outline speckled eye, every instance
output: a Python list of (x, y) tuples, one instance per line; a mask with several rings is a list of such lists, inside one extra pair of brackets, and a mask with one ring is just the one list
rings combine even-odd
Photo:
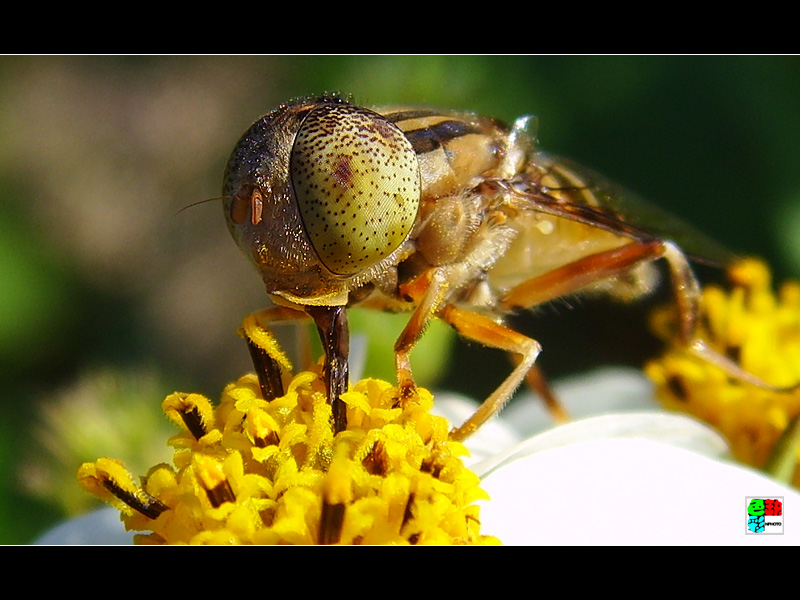
[(417, 156), (408, 140), (397, 127), (376, 113), (347, 104), (326, 104), (312, 111), (304, 121), (295, 139), (290, 162), (291, 179), (304, 227), (320, 260), (328, 270), (338, 275), (354, 275), (378, 263), (399, 247), (411, 231), (419, 208), (421, 188)]

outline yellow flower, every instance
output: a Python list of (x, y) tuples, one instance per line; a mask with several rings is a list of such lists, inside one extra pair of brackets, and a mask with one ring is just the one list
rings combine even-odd
[(247, 375), (226, 387), (216, 408), (202, 395), (175, 393), (165, 399), (162, 410), (182, 430), (168, 441), (174, 449), (173, 465), (159, 464), (150, 469), (139, 487), (120, 463), (105, 458), (83, 465), (78, 474), (81, 486), (121, 510), (126, 529), (145, 532), (134, 537), (136, 542), (151, 544), (305, 544), (328, 543), (359, 544), (401, 544), (498, 543), (494, 537), (482, 536), (476, 500), (487, 498), (476, 475), (464, 467), (460, 457), (468, 453), (461, 444), (449, 440), (447, 420), (431, 415), (432, 394), (420, 388), (412, 398), (399, 401), (399, 390), (386, 382), (370, 379), (360, 381), (341, 397), (347, 406), (348, 428), (335, 436), (319, 367), (293, 377), (284, 396), (269, 402), (262, 399), (256, 376)]
[[(783, 284), (776, 296), (772, 289), (770, 272), (765, 264), (755, 258), (736, 263), (728, 272), (734, 287), (728, 292), (717, 286), (707, 286), (702, 293), (698, 334), (714, 349), (774, 388), (760, 387), (733, 378), (719, 368), (694, 356), (674, 343), (661, 358), (647, 365), (646, 371), (657, 387), (657, 395), (667, 408), (687, 412), (713, 426), (727, 438), (737, 459), (758, 468), (765, 468), (776, 453), (776, 445), (800, 412), (800, 390), (784, 391), (776, 388), (787, 388), (800, 383), (800, 283), (793, 281)], [(674, 311), (664, 309), (654, 313), (653, 328), (666, 339), (676, 339)], [(790, 478), (795, 486), (800, 485), (800, 472), (793, 467), (798, 455), (794, 449)]]

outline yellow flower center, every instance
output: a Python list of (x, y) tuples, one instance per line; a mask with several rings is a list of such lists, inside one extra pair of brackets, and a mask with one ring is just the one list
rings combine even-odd
[[(702, 293), (698, 335), (719, 352), (735, 361), (745, 370), (776, 388), (793, 386), (800, 382), (800, 283), (792, 281), (784, 284), (776, 296), (771, 287), (771, 277), (767, 266), (759, 260), (749, 259), (735, 264), (728, 272), (734, 287), (728, 292), (717, 286), (707, 286)], [(734, 379), (717, 367), (694, 356), (677, 344), (673, 344), (661, 358), (648, 364), (645, 370), (655, 383), (658, 397), (669, 408), (687, 412), (715, 427), (727, 438), (737, 459), (762, 469), (772, 456), (781, 437), (794, 418), (800, 414), (800, 389), (789, 392), (760, 387)], [(653, 315), (653, 329), (665, 339), (676, 340), (675, 315), (671, 309), (662, 309)], [(800, 472), (795, 472), (793, 484), (800, 485)]]
[(476, 475), (464, 467), (460, 457), (468, 453), (461, 444), (448, 440), (448, 422), (430, 413), (434, 398), (427, 390), (418, 389), (413, 397), (399, 402), (400, 390), (385, 382), (366, 378), (341, 396), (347, 407), (347, 429), (334, 437), (324, 384), (317, 369), (295, 375), (284, 396), (269, 402), (262, 399), (256, 377), (250, 374), (227, 386), (216, 409), (204, 395), (175, 393), (167, 397), (162, 406), (167, 415), (182, 431), (168, 441), (174, 448), (173, 465), (160, 464), (152, 467), (139, 487), (120, 463), (107, 459), (84, 464), (77, 475), (83, 487), (121, 510), (127, 529), (146, 533), (135, 536), (136, 543), (285, 544), (407, 544), (497, 543), (497, 539), (481, 535), (476, 500), (487, 498)]

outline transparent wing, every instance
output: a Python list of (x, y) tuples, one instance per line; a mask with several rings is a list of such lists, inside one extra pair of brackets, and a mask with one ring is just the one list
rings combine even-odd
[(507, 184), (529, 204), (526, 208), (581, 222), (619, 234), (639, 239), (665, 239), (675, 242), (692, 260), (720, 266), (730, 263), (736, 256), (730, 250), (673, 215), (610, 181), (601, 175), (572, 161), (543, 152), (535, 152), (525, 173)]

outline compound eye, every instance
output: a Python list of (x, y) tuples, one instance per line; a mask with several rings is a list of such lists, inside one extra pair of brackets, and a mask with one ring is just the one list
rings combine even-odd
[(334, 274), (349, 276), (362, 272), (388, 256), (401, 245), (413, 228), (419, 207), (421, 189), (419, 166), (416, 153), (399, 128), (376, 113), (347, 104), (323, 104), (308, 115), (296, 136), (290, 160), (291, 179), (303, 224), (314, 248), (324, 266)]

